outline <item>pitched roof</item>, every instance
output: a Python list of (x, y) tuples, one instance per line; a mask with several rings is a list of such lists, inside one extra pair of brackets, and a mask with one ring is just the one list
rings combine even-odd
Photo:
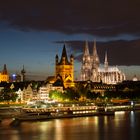
[(61, 59), (59, 63), (59, 65), (62, 64), (63, 60), (64, 57), (65, 59), (65, 64), (68, 64), (69, 66), (70, 62), (68, 61), (66, 49), (65, 46), (65, 45), (64, 43), (62, 54)]

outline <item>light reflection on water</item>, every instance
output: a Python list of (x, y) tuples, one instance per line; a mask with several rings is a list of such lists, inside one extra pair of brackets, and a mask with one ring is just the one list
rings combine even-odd
[(140, 133), (139, 135), (140, 123), (140, 112), (126, 112), (122, 113), (122, 112), (117, 113), (113, 116), (103, 116), (97, 117), (99, 116), (87, 117), (76, 118), (66, 119), (58, 119), (46, 121), (38, 122), (22, 122), (20, 126), (14, 127), (9, 126), (9, 121), (11, 120), (5, 120), (1, 123), (0, 124), (0, 140), (53, 140), (103, 140), (131, 140), (135, 140), (139, 139)]

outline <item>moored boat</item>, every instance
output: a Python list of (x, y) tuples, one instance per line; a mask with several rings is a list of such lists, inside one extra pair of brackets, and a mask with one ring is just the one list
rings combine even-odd
[(24, 107), (23, 112), (20, 116), (16, 117), (12, 123), (13, 126), (13, 124), (16, 125), (20, 123), (20, 122), (27, 121), (39, 121), (43, 120), (58, 119), (65, 118), (82, 117), (92, 116), (109, 115), (114, 115), (115, 113), (114, 111), (110, 111), (106, 110), (102, 111), (96, 110), (98, 109), (92, 106), (81, 106), (79, 107), (74, 108), (72, 107), (67, 107), (59, 108), (47, 109), (43, 110), (39, 108), (40, 109), (25, 109)]

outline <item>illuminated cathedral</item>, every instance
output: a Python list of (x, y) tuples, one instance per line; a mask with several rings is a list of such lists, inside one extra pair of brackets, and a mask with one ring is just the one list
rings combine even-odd
[(116, 84), (125, 80), (125, 74), (119, 70), (117, 66), (115, 67), (109, 67), (108, 63), (107, 52), (105, 54), (104, 66), (102, 69), (100, 66), (100, 62), (96, 47), (96, 42), (94, 41), (93, 51), (92, 55), (90, 55), (88, 46), (88, 42), (86, 40), (85, 48), (82, 61), (81, 72), (81, 76), (80, 74), (81, 81), (85, 81), (90, 80), (93, 82), (100, 82), (108, 84)]
[(56, 79), (61, 78), (63, 82), (65, 88), (69, 87), (73, 87), (74, 85), (74, 59), (72, 54), (70, 57), (70, 62), (68, 59), (66, 50), (65, 45), (64, 43), (64, 45), (61, 58), (60, 57), (60, 61), (58, 55), (56, 55), (55, 62), (55, 67), (56, 65), (55, 71), (55, 75)]
[(9, 82), (9, 76), (7, 70), (6, 64), (5, 63), (2, 71), (1, 73), (0, 71), (0, 82)]

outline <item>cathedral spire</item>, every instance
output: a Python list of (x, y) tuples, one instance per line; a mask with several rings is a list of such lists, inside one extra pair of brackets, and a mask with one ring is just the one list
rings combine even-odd
[(5, 74), (6, 76), (7, 72), (8, 74), (6, 64), (4, 64), (4, 68), (3, 69), (2, 74)]
[(96, 44), (96, 40), (94, 40), (93, 53), (93, 62), (97, 63), (99, 66), (99, 58), (97, 53)]
[(105, 59), (104, 63), (105, 71), (109, 70), (108, 69), (108, 61), (107, 54), (107, 50), (105, 53)]
[(93, 56), (98, 56), (97, 53), (96, 44), (96, 40), (94, 40), (93, 52)]
[(86, 39), (85, 46), (84, 55), (87, 56), (89, 55), (89, 50), (88, 45), (88, 41)]

